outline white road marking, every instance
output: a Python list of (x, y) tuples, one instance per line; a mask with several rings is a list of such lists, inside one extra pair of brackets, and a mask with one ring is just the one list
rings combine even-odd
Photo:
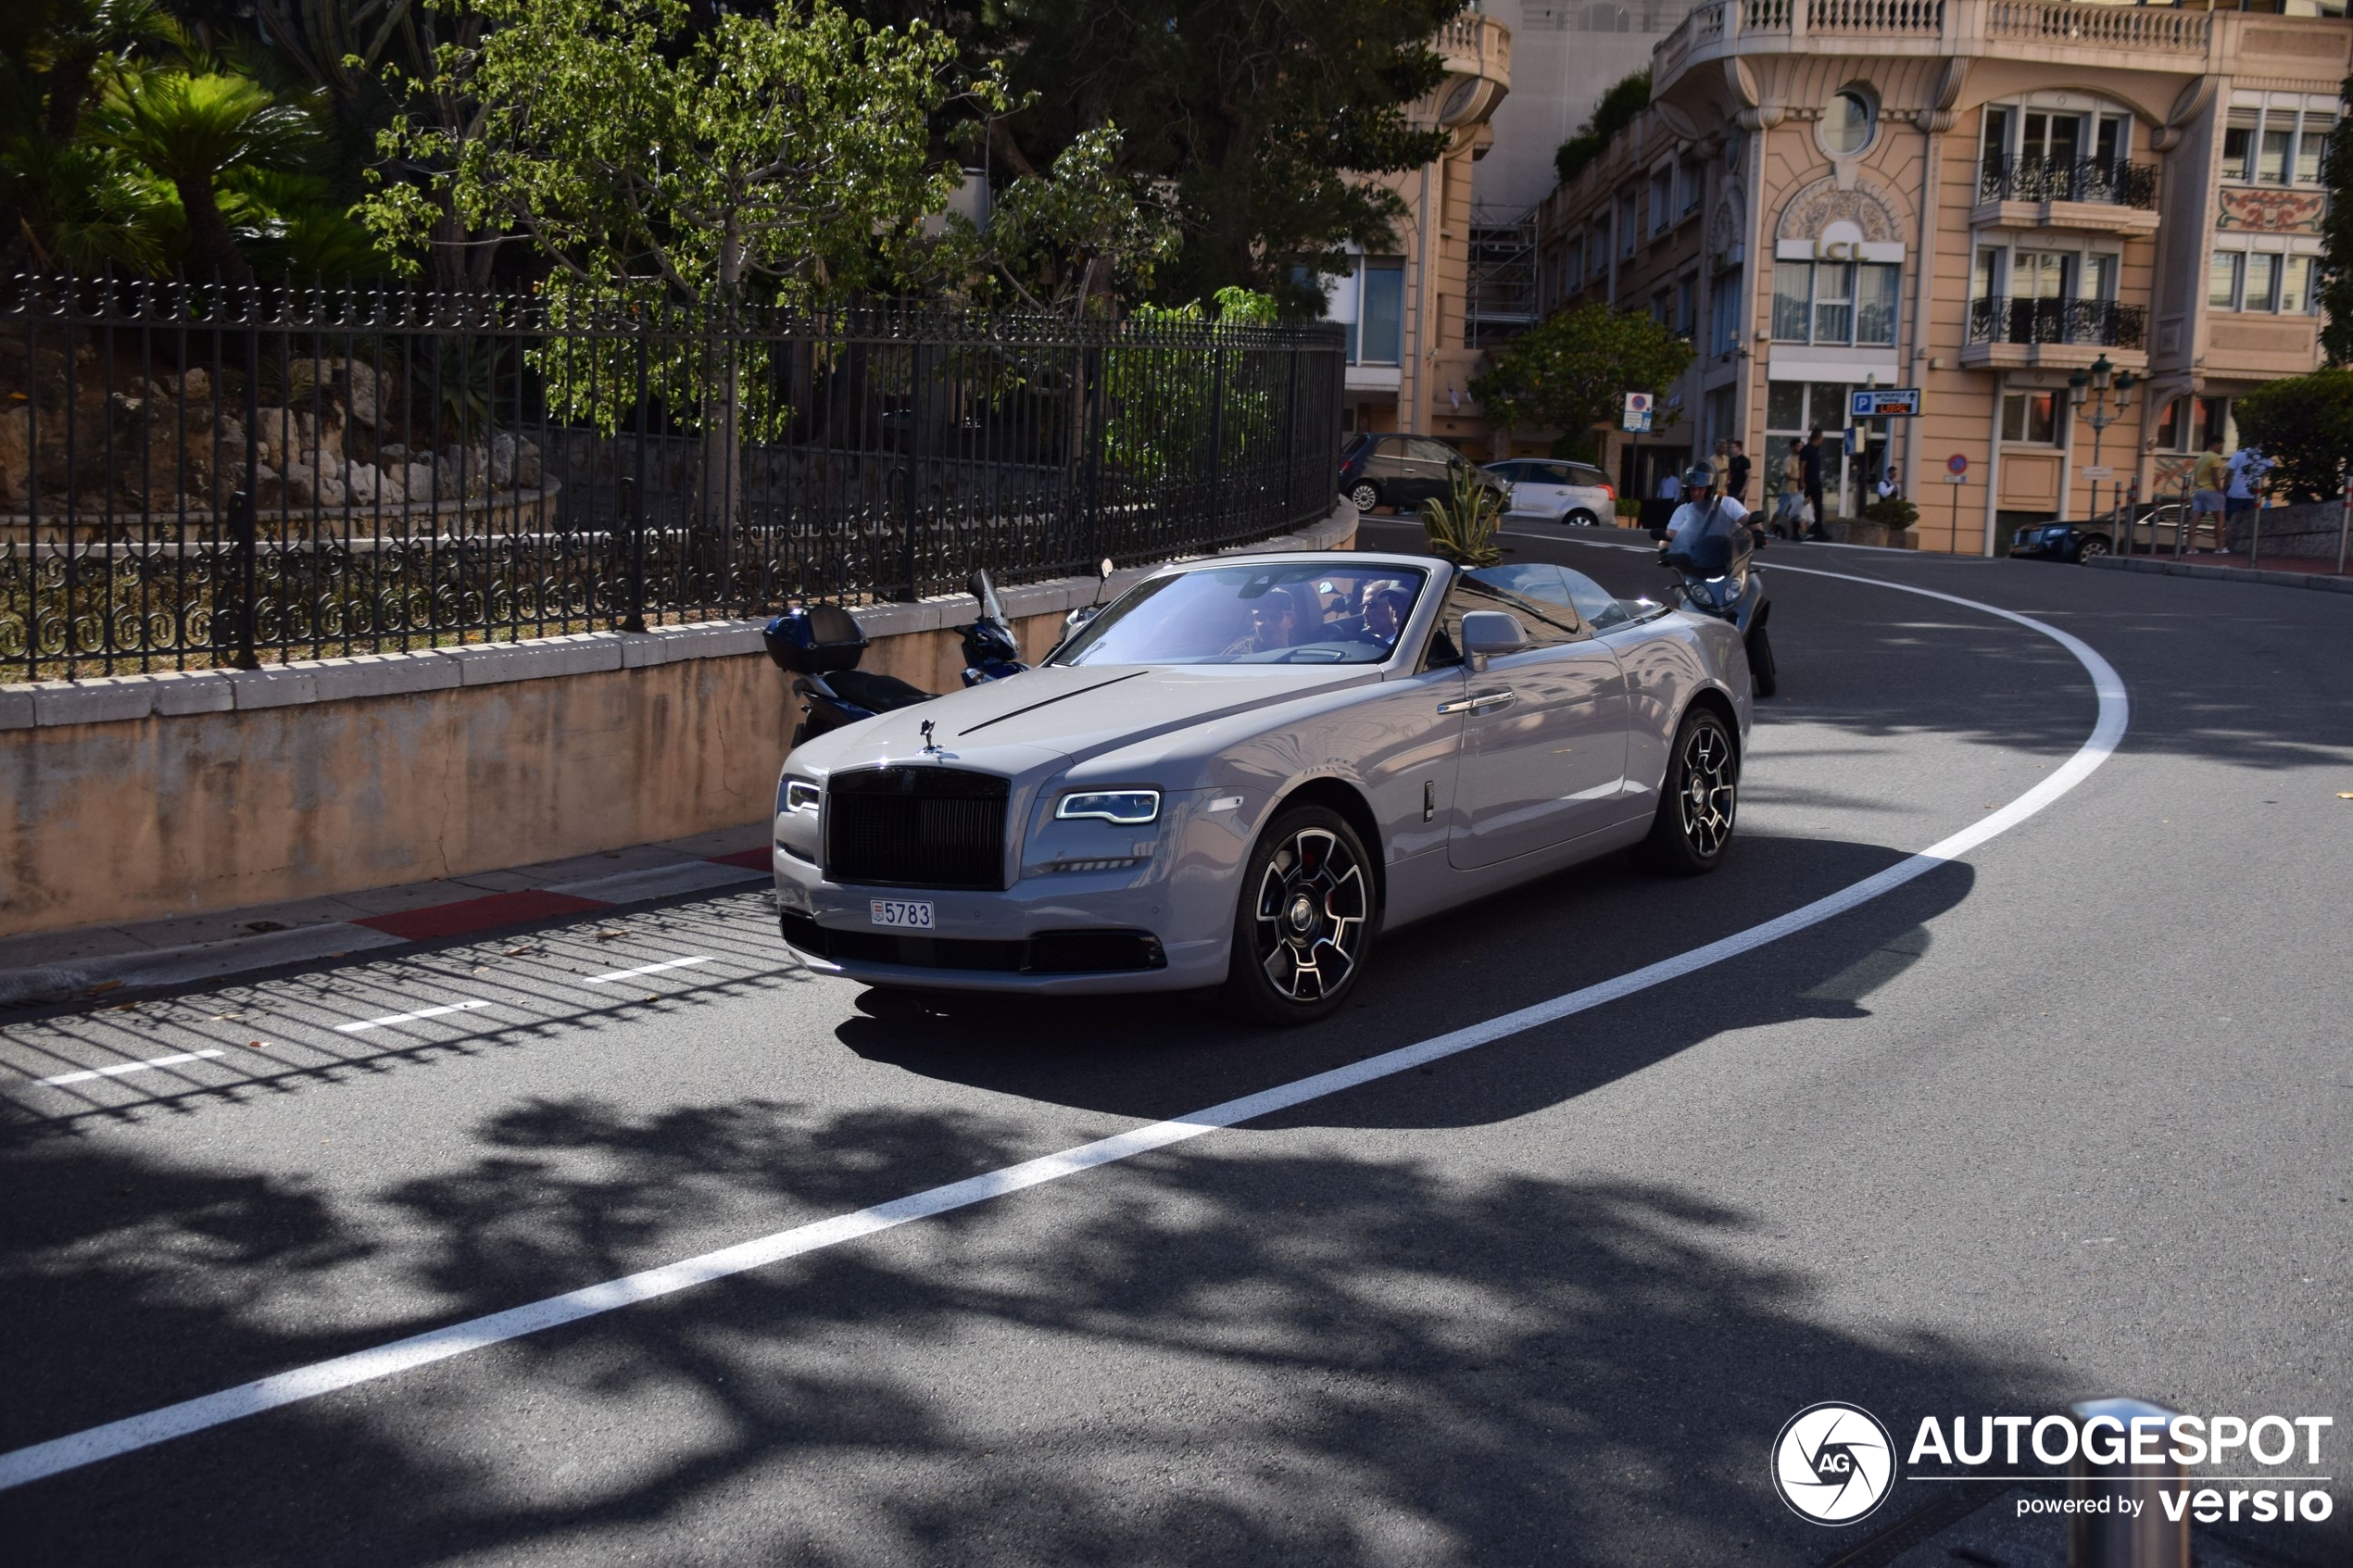
[(369, 1020), (351, 1022), (334, 1026), (335, 1032), (356, 1033), (376, 1028), (433, 1018), (494, 1005), (487, 1000), (472, 999), (456, 1003)]
[(208, 1049), (87, 1070), (78, 1071), (38, 1079), (35, 1083), (47, 1085), (62, 1085), (174, 1065), (200, 1060), (218, 1058), (227, 1054), (221, 1049)]
[(1128, 1132), (845, 1214), (247, 1383), (0, 1455), (1, 1490), (323, 1395), (940, 1215), (1128, 1159), (1376, 1081), (1597, 1008), (1742, 955), (1819, 924), (1944, 866), (2047, 809), (2111, 757), (2128, 727), (2129, 699), (2120, 676), (2101, 656), (2068, 633), (2019, 613), (1935, 591), (1840, 572), (1808, 572), (1942, 600), (2007, 620), (2057, 641), (2080, 661), (2093, 681), (2099, 709), (2093, 733), (2066, 763), (2007, 806), (1872, 876), (1758, 925), (1592, 985), (1360, 1061)]
[(615, 972), (586, 978), (583, 983), (588, 985), (599, 985), (660, 972), (704, 964), (713, 960), (708, 956), (698, 956), (669, 960)]

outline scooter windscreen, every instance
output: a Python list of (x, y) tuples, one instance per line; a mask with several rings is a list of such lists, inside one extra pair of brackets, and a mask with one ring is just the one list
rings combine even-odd
[(1708, 579), (1736, 575), (1744, 570), (1755, 547), (1748, 529), (1717, 500), (1711, 500), (1699, 518), (1677, 533), (1663, 558), (1667, 565), (1688, 576)]

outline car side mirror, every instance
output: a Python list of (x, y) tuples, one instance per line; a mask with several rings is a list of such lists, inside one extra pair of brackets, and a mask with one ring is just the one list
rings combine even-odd
[(1464, 653), (1474, 671), (1482, 670), (1488, 658), (1518, 652), (1528, 645), (1522, 625), (1510, 614), (1502, 611), (1483, 610), (1467, 612), (1462, 621), (1461, 641)]

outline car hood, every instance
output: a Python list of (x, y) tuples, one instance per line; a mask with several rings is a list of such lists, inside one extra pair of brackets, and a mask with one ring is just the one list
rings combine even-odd
[[(1269, 708), (1326, 692), (1380, 681), (1380, 666), (1319, 666), (1172, 667), (1112, 666), (1047, 667), (949, 694), (910, 708), (888, 712), (811, 741), (795, 753), (795, 765), (822, 772), (895, 760), (925, 759), (1017, 777), (1051, 760), (1064, 764), (1258, 708)], [(925, 723), (936, 751), (925, 752)]]

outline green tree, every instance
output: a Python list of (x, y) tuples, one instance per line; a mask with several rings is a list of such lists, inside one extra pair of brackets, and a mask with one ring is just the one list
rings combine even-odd
[(1055, 160), (1049, 175), (1022, 175), (996, 196), (985, 232), (956, 217), (950, 221), (962, 244), (942, 247), (951, 271), (976, 272), (1035, 310), (1085, 316), (1090, 301), (1147, 294), (1158, 270), (1175, 256), (1181, 241), (1173, 199), (1151, 182), (1115, 172), (1123, 138), (1115, 124), (1083, 132)]
[(426, 171), (419, 182), (385, 182), (361, 211), (375, 232), (411, 257), (432, 232), (439, 193), (470, 227), (521, 231), (581, 300), (712, 305), (756, 299), (812, 306), (875, 279), (879, 258), (948, 203), (958, 178), (932, 157), (931, 119), (951, 99), (952, 41), (919, 22), (901, 32), (856, 21), (824, 0), (782, 5), (763, 19), (728, 12), (699, 31), (679, 0), (452, 0), (486, 23), (476, 47), (444, 43), (435, 53), (436, 82), (405, 85), (459, 93), (481, 107), (463, 126), (408, 114), (384, 132), (380, 150)]
[(1563, 184), (1571, 182), (1587, 166), (1605, 151), (1612, 138), (1630, 124), (1650, 101), (1651, 77), (1646, 68), (1622, 79), (1604, 93), (1591, 116), (1576, 135), (1561, 144), (1555, 155), (1556, 174)]
[[(922, 222), (945, 208), (961, 178), (934, 156), (934, 120), (958, 101), (951, 39), (925, 24), (877, 29), (823, 0), (780, 4), (765, 17), (726, 12), (700, 20), (680, 0), (443, 0), (481, 19), (479, 45), (441, 44), (430, 81), (404, 83), (412, 94), (448, 94), (473, 107), (466, 115), (406, 113), (383, 134), (383, 153), (422, 178), (385, 181), (359, 212), (409, 265), (447, 215), (472, 231), (518, 231), (553, 270), (543, 290), (559, 322), (610, 312), (684, 312), (650, 367), (657, 396), (703, 433), (702, 512), (708, 521), (732, 517), (740, 495), (741, 444), (782, 419), (763, 346), (727, 332), (752, 305), (816, 307), (901, 276), (926, 249)], [(537, 358), (556, 412), (613, 428), (636, 394), (618, 340), (595, 332), (563, 335)], [(1002, 104), (993, 77), (972, 89), (977, 102)]]
[(1574, 439), (1614, 419), (1627, 391), (1660, 392), (1689, 367), (1694, 352), (1687, 340), (1645, 313), (1616, 310), (1597, 301), (1556, 313), (1513, 340), (1492, 358), (1490, 370), (1469, 381), (1469, 391), (1479, 399), (1490, 420), (1506, 430), (1518, 425), (1550, 425)]
[(87, 269), (110, 261), (155, 270), (162, 267), (175, 230), (168, 195), (111, 149), (94, 144), (85, 133), (84, 114), (109, 74), (138, 57), (171, 55), (182, 42), (170, 20), (145, 0), (27, 0), (0, 15), (0, 271), (29, 257), (34, 266)]
[[(2323, 250), (2321, 302), (2326, 317), (2322, 344), (2331, 364), (2353, 364), (2353, 112), (2338, 122), (2330, 138), (2325, 165), (2330, 193), (2329, 210), (2322, 228)], [(2353, 76), (2347, 77), (2340, 93), (2349, 112), (2353, 110)]]
[(2296, 502), (2322, 500), (2335, 495), (2347, 477), (2346, 463), (2353, 455), (2353, 369), (2333, 367), (2309, 374), (2273, 381), (2233, 405), (2242, 442), (2259, 446), (2279, 464), (2275, 477)]
[(1287, 0), (1281, 5), (1238, 5), (1229, 0), (1168, 0), (1150, 7), (1107, 6), (1097, 0), (867, 0), (868, 14), (936, 17), (975, 57), (1001, 62), (1015, 107), (986, 118), (986, 160), (997, 180), (1038, 174), (1088, 132), (1115, 121), (1124, 133), (1114, 174), (1151, 181), (1172, 196), (1183, 231), (1182, 249), (1155, 271), (1154, 294), (1164, 302), (1206, 298), (1226, 285), (1275, 295), (1288, 315), (1317, 313), (1323, 301), (1308, 277), (1342, 269), (1345, 245), (1389, 249), (1403, 204), (1383, 185), (1353, 176), (1412, 169), (1441, 154), (1448, 133), (1416, 126), (1408, 112), (1445, 74), (1429, 41), (1465, 0)]
[(252, 283), (253, 267), (236, 243), (222, 209), (220, 181), (227, 172), (296, 169), (302, 164), (311, 132), (301, 108), (283, 103), (249, 77), (226, 71), (173, 69), (116, 71), (97, 113), (104, 141), (170, 185), (180, 201), (194, 255), (227, 283)]

